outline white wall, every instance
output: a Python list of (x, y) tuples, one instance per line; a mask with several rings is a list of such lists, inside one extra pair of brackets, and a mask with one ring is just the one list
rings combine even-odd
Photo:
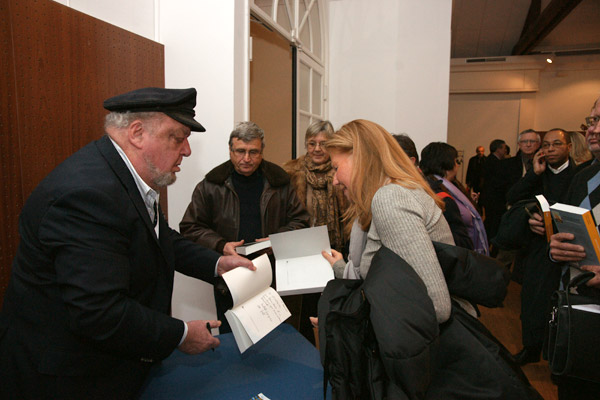
[(451, 0), (329, 0), (329, 117), (336, 127), (353, 119), (366, 118), (378, 123), (392, 133), (406, 132), (415, 142), (419, 151), (431, 141), (446, 141), (447, 128), (450, 46)]
[(155, 19), (158, 0), (103, 0), (99, 1), (95, 0), (54, 0), (57, 2), (114, 25), (152, 40), (156, 40), (155, 29)]

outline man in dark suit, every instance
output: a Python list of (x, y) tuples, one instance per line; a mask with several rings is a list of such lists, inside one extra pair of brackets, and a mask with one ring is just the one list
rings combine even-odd
[(486, 158), (484, 154), (485, 150), (483, 146), (478, 146), (476, 149), (476, 155), (470, 158), (469, 160), (466, 177), (465, 181), (466, 181), (469, 190), (475, 193), (480, 193), (483, 185), (484, 166), (485, 164)]
[(239, 256), (224, 256), (186, 240), (169, 228), (158, 206), (159, 189), (174, 182), (181, 160), (191, 154), (188, 137), (192, 131), (205, 131), (195, 118), (196, 89), (173, 89), (145, 88), (111, 98), (103, 103), (110, 112), (105, 121), (106, 135), (78, 151), (53, 170), (31, 194), (21, 213), (19, 227), (21, 239), (0, 318), (0, 398), (99, 399), (134, 398), (152, 364), (165, 358), (176, 348), (190, 354), (197, 354), (220, 345), (207, 328), (220, 326), (218, 321), (182, 321), (169, 316), (174, 270), (210, 282), (218, 275), (239, 265), (254, 269), (251, 262)]
[(484, 223), (488, 239), (490, 240), (496, 235), (501, 217), (505, 210), (505, 201), (506, 189), (504, 185), (504, 173), (500, 167), (500, 164), (506, 153), (506, 145), (504, 141), (500, 139), (495, 139), (490, 144), (490, 154), (486, 159), (484, 167), (484, 183), (479, 201), (485, 210), (485, 219)]
[[(518, 253), (517, 258), (523, 267), (521, 298), (521, 316), (523, 349), (515, 357), (516, 362), (521, 365), (539, 361), (544, 339), (544, 334), (549, 318), (550, 298), (554, 290), (558, 288), (561, 272), (547, 257), (547, 241), (545, 236), (531, 234), (526, 246)], [(532, 166), (526, 174), (514, 184), (507, 194), (507, 200), (508, 204), (514, 204), (521, 200), (531, 199), (536, 195), (543, 194), (550, 204), (567, 201), (565, 195), (575, 173), (576, 165), (569, 157), (571, 146), (570, 135), (562, 129), (557, 128), (547, 132), (542, 143), (542, 149), (534, 155)]]

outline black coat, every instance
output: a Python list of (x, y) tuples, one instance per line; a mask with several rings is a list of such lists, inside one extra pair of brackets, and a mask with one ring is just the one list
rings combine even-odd
[(20, 244), (13, 264), (11, 279), (5, 296), (0, 325), (0, 398), (130, 398), (136, 393), (152, 363), (165, 359), (178, 345), (184, 331), (183, 322), (169, 316), (173, 283), (174, 269), (211, 283), (219, 254), (190, 242), (171, 229), (160, 211), (158, 240), (133, 177), (107, 136), (81, 149), (53, 170), (35, 189), (24, 206), (19, 220)]
[[(344, 288), (349, 295), (348, 307), (360, 306), (361, 302), (356, 293), (363, 293), (370, 306), (369, 318), (376, 339), (378, 358), (374, 363), (383, 365), (386, 378), (385, 389), (377, 393), (384, 393), (390, 398), (423, 399), (447, 399), (458, 398), (481, 399), (541, 399), (520, 370), (511, 360), (509, 352), (476, 320), (454, 304), (451, 319), (438, 326), (432, 302), (427, 295), (425, 286), (416, 273), (404, 260), (383, 246), (375, 255), (364, 283), (360, 286), (348, 280), (334, 280), (329, 283), (319, 303), (320, 341), (322, 360), (328, 358), (327, 342), (344, 348), (337, 338), (333, 343), (328, 335), (327, 316), (335, 307), (344, 306), (340, 301)], [(505, 297), (509, 274), (496, 260), (456, 246), (434, 243), (451, 294), (488, 307), (498, 306)], [(346, 365), (337, 363), (334, 368), (347, 368), (346, 375), (369, 380), (377, 378), (366, 374), (381, 371), (371, 365)], [(381, 389), (381, 381), (371, 383), (371, 387)], [(352, 388), (344, 393), (346, 399)]]

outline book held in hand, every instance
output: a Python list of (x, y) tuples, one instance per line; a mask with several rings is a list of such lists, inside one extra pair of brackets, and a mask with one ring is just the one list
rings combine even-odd
[(240, 246), (236, 247), (236, 252), (241, 255), (249, 255), (261, 250), (271, 247), (271, 243), (268, 239), (264, 241), (256, 242), (252, 242), (246, 243)]
[(547, 240), (550, 241), (551, 236), (555, 233), (553, 231), (552, 218), (550, 208), (550, 206), (547, 200), (542, 194), (535, 196), (535, 197), (538, 202), (538, 206), (544, 222), (546, 235)]
[(277, 291), (281, 296), (298, 294), (322, 292), (328, 281), (334, 279), (333, 269), (329, 263), (322, 255), (321, 251), (331, 252), (327, 226), (317, 226), (319, 227), (307, 228), (269, 235), (276, 261), (276, 285)]
[(580, 266), (587, 265), (600, 265), (600, 236), (598, 232), (598, 228), (595, 222), (591, 211), (584, 208), (559, 203), (555, 203), (550, 208), (553, 219), (558, 231), (562, 233), (564, 232), (573, 234), (575, 238), (570, 243), (580, 245), (584, 247), (586, 255), (585, 259), (576, 263)]
[(222, 276), (228, 287), (233, 300), (233, 308), (224, 314), (229, 323), (239, 349), (241, 353), (260, 340), (284, 321), (291, 316), (289, 311), (276, 291), (270, 287), (272, 280), (272, 270), (268, 256), (264, 254), (253, 261), (257, 271), (252, 271), (246, 268), (239, 267), (225, 273)]

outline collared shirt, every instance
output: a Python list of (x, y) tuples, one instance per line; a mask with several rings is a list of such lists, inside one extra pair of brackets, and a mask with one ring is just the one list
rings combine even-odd
[[(157, 218), (157, 222), (154, 228), (157, 239), (159, 236), (159, 221), (158, 217), (155, 213), (154, 204), (158, 204), (159, 200), (159, 193), (150, 187), (139, 175), (131, 163), (129, 159), (123, 150), (113, 139), (109, 137), (112, 143), (131, 173), (148, 212), (151, 221), (154, 221), (155, 216)], [(180, 346), (187, 336), (188, 330), (188, 326), (186, 322), (182, 321), (184, 324), (184, 332), (179, 343)], [(159, 211), (157, 207), (156, 212)]]
[(551, 167), (549, 164), (547, 165), (550, 170), (553, 174), (558, 174), (564, 170), (569, 166), (569, 159), (567, 159), (566, 162), (556, 169)]
[(159, 236), (159, 228), (158, 217), (155, 213), (154, 204), (159, 204), (159, 193), (150, 187), (139, 175), (123, 150), (113, 139), (109, 137), (112, 143), (131, 173), (148, 212), (151, 222), (156, 217), (157, 222), (154, 228), (157, 239)]

